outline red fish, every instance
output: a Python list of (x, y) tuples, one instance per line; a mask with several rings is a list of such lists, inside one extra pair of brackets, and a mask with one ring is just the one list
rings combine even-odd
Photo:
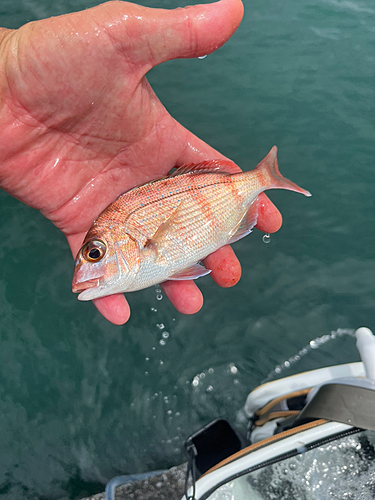
[(229, 167), (232, 163), (222, 160), (205, 161), (199, 164), (181, 167), (168, 176), (134, 188), (122, 195), (102, 212), (92, 225), (76, 258), (72, 292), (80, 292), (79, 300), (88, 300), (116, 293), (139, 290), (167, 280), (178, 280), (195, 279), (211, 272), (198, 262), (224, 245), (231, 244), (249, 234), (257, 222), (258, 208), (258, 195), (268, 189), (285, 189), (311, 196), (308, 192), (282, 176), (279, 171), (276, 157), (277, 151), (275, 146), (261, 163), (253, 170), (248, 172), (230, 173)]

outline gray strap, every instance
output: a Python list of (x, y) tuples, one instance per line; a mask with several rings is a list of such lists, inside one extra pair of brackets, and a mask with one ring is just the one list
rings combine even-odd
[(340, 384), (327, 384), (320, 387), (313, 399), (306, 405), (297, 418), (296, 423), (310, 419), (320, 418), (347, 424), (352, 426), (375, 431), (375, 391), (373, 390), (355, 386)]

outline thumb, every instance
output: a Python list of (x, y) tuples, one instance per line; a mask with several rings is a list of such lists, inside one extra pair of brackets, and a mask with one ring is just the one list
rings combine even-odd
[[(243, 16), (243, 5), (241, 0), (221, 0), (215, 3), (197, 5), (171, 10), (147, 8), (125, 2), (115, 5), (123, 11), (122, 22), (117, 24), (120, 45), (125, 49), (133, 48), (131, 56), (133, 63), (138, 63), (147, 70), (156, 65), (170, 59), (196, 57), (208, 54), (219, 48), (229, 39), (239, 26)], [(116, 13), (117, 21), (120, 14), (117, 9)], [(110, 2), (111, 7), (116, 4)], [(101, 7), (109, 5), (105, 4)]]
[(160, 18), (158, 33), (150, 34), (153, 45), (153, 66), (169, 59), (180, 58), (199, 57), (215, 51), (229, 39), (237, 29), (243, 17), (243, 5), (241, 0), (222, 0), (215, 3), (198, 5), (167, 11), (168, 15)]

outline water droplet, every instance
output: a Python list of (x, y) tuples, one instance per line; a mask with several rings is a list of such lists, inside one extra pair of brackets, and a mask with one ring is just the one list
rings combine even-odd
[(151, 307), (151, 311), (153, 312), (157, 312), (157, 309), (153, 307)]
[(269, 233), (267, 233), (263, 235), (262, 239), (265, 244), (266, 244), (270, 243), (271, 239), (271, 237)]
[(213, 390), (213, 386), (211, 385), (209, 385), (206, 390), (206, 392), (212, 392)]
[(206, 55), (202, 55), (204, 56), (199, 56), (198, 59), (202, 60), (206, 58), (208, 56)]
[(167, 413), (169, 415), (173, 414), (172, 413), (172, 410), (168, 410)]
[(161, 300), (163, 299), (163, 295), (161, 294), (157, 294), (156, 297), (156, 299), (160, 301)]
[(164, 346), (166, 344), (165, 340), (161, 339), (159, 342), (160, 345)]
[(162, 329), (166, 328), (165, 327), (163, 323), (158, 324), (157, 325), (156, 324), (157, 328)]
[(237, 367), (232, 363), (229, 365), (230, 369), (230, 370), (232, 374), (236, 374), (238, 371)]
[(165, 331), (162, 333), (162, 337), (165, 339), (169, 338), (169, 334), (170, 335), (168, 331)]

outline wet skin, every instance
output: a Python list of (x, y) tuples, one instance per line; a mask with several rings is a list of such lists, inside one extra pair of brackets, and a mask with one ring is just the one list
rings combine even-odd
[[(173, 167), (223, 156), (185, 129), (169, 115), (147, 82), (145, 75), (153, 66), (173, 58), (197, 57), (211, 53), (224, 43), (238, 27), (243, 15), (241, 0), (222, 0), (217, 3), (173, 10), (151, 9), (124, 2), (110, 2), (85, 11), (30, 23), (17, 30), (0, 29), (0, 186), (24, 203), (39, 210), (65, 234), (75, 257), (90, 226), (99, 213), (118, 196), (130, 188), (166, 174)], [(231, 248), (226, 246), (206, 258), (204, 264), (212, 270), (211, 276), (218, 285), (228, 288), (238, 282), (241, 274), (240, 265)], [(192, 315), (202, 307), (203, 296), (193, 281), (164, 282), (163, 289), (178, 311)], [(130, 309), (123, 294), (95, 299), (94, 304), (104, 317), (116, 324), (123, 324), (129, 319)], [(281, 225), (281, 215), (263, 193), (257, 228), (270, 233), (277, 231)], [(233, 163), (233, 171), (240, 169)]]

